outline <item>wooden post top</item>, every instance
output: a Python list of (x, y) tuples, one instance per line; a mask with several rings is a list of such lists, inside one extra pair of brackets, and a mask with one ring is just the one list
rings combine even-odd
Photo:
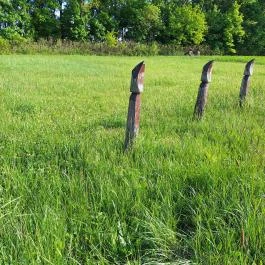
[(201, 79), (202, 82), (207, 83), (211, 82), (212, 78), (212, 73), (213, 65), (214, 61), (212, 60), (213, 61), (209, 61), (203, 68)]
[(143, 92), (144, 86), (144, 82), (145, 66), (144, 61), (140, 63), (132, 70), (131, 84), (130, 91), (130, 92), (134, 93), (138, 93), (138, 94)]
[(251, 76), (253, 75), (254, 65), (255, 59), (253, 59), (247, 63), (245, 68), (244, 75), (247, 76)]

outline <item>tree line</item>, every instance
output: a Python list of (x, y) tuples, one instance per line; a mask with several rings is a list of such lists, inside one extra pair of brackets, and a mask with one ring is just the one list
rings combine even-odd
[(57, 39), (84, 42), (102, 42), (107, 41), (114, 46), (118, 42), (129, 41), (143, 43), (153, 43), (179, 45), (185, 47), (197, 45), (207, 45), (214, 51), (227, 54), (265, 54), (265, 0), (137, 0), (8, 0), (0, 0), (0, 38), (12, 41), (16, 41), (48, 39), (57, 40)]

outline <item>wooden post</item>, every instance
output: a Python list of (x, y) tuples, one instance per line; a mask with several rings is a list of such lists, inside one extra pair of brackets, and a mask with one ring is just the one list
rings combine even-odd
[(203, 68), (201, 79), (201, 83), (199, 89), (196, 103), (194, 111), (194, 118), (201, 119), (203, 115), (205, 107), (207, 103), (207, 98), (208, 94), (209, 84), (211, 81), (213, 65), (214, 61), (211, 61), (207, 63)]
[(254, 66), (254, 62), (255, 60), (253, 59), (247, 63), (245, 67), (244, 74), (241, 85), (239, 98), (240, 100), (239, 102), (241, 107), (242, 107), (246, 97), (247, 96), (250, 84), (250, 78), (253, 74)]
[(142, 91), (143, 93), (144, 83), (145, 66), (144, 62), (142, 62), (136, 66), (132, 71), (131, 84), (130, 90), (131, 94), (129, 101), (128, 115), (127, 120), (126, 134), (125, 139), (124, 149), (127, 150), (132, 146), (134, 140), (138, 134), (139, 130), (140, 120), (141, 96)]

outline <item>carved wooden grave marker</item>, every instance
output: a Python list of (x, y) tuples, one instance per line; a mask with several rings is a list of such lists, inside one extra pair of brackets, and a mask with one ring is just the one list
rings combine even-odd
[(240, 97), (240, 106), (242, 107), (249, 90), (250, 82), (250, 77), (253, 75), (254, 65), (255, 60), (253, 59), (247, 63), (245, 67), (244, 74), (241, 85), (239, 99)]
[(125, 139), (124, 149), (127, 150), (132, 146), (134, 140), (138, 134), (139, 130), (140, 120), (141, 96), (142, 91), (143, 93), (144, 83), (145, 66), (144, 62), (142, 62), (136, 66), (132, 71), (131, 84), (130, 90), (131, 94), (129, 101), (128, 115), (127, 120), (126, 134)]
[(201, 79), (201, 83), (199, 89), (196, 103), (194, 113), (194, 118), (196, 118), (201, 119), (203, 115), (205, 107), (207, 103), (208, 92), (209, 86), (210, 81), (211, 83), (213, 65), (214, 61), (211, 61), (207, 63), (203, 68)]

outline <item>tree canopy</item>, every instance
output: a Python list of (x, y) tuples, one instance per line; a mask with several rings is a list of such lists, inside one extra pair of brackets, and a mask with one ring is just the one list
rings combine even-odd
[(121, 41), (130, 41), (146, 43), (155, 42), (163, 44), (175, 44), (183, 46), (206, 44), (213, 50), (231, 54), (238, 53), (249, 54), (247, 53), (265, 54), (265, 0), (135, 0), (0, 0), (0, 38), (17, 41), (24, 39), (38, 40), (43, 39), (59, 39), (77, 41), (103, 42), (110, 38), (115, 38)]

